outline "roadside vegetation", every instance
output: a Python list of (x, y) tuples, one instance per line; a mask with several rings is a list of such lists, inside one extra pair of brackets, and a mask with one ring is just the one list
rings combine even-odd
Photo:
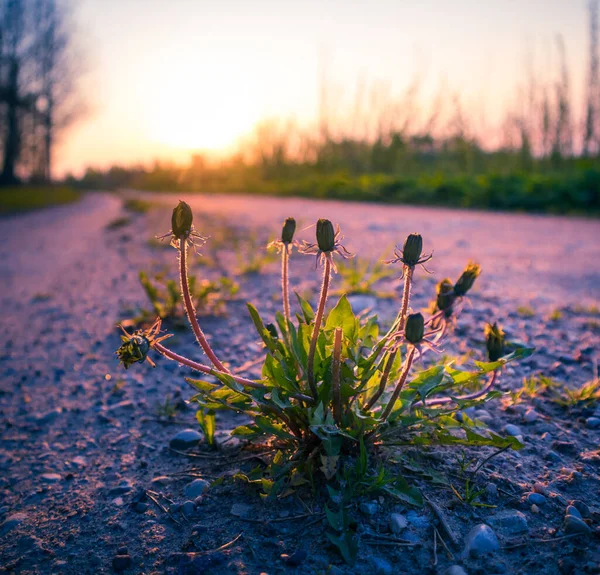
[(56, 205), (71, 203), (79, 199), (81, 195), (80, 191), (72, 187), (66, 186), (12, 186), (0, 188), (0, 214), (6, 214), (34, 210)]
[[(424, 494), (401, 475), (389, 472), (379, 455), (386, 450), (427, 445), (494, 447), (501, 450), (522, 448), (519, 438), (497, 434), (466, 415), (464, 410), (502, 395), (497, 385), (505, 364), (530, 355), (534, 350), (509, 344), (500, 326), (490, 321), (484, 327), (485, 349), (468, 351), (481, 360), (436, 362), (435, 358), (447, 338), (456, 336), (453, 324), (480, 272), (480, 266), (470, 262), (455, 282), (445, 278), (439, 283), (429, 317), (411, 312), (410, 301), (415, 269), (428, 263), (433, 257), (424, 251), (422, 236), (411, 233), (386, 263), (402, 277), (404, 287), (396, 319), (385, 333), (375, 317), (356, 317), (344, 292), (333, 306), (326, 306), (339, 262), (353, 258), (341, 242), (341, 232), (327, 219), (316, 222), (316, 242), (295, 242), (296, 221), (289, 217), (284, 223), (280, 238), (268, 244), (280, 253), (282, 308), (268, 324), (251, 302), (246, 306), (265, 351), (261, 379), (252, 379), (232, 369), (235, 358), (226, 361), (219, 350), (213, 350), (198, 321), (188, 266), (188, 247), (201, 247), (207, 240), (194, 229), (192, 209), (182, 201), (173, 211), (169, 240), (177, 253), (180, 294), (172, 297), (183, 304), (190, 326), (209, 363), (200, 363), (175, 352), (166, 342), (172, 336), (162, 330), (160, 305), (156, 310), (159, 316), (153, 324), (130, 333), (123, 329), (122, 344), (116, 353), (125, 368), (144, 361), (154, 365), (151, 355), (158, 354), (200, 374), (201, 378), (185, 378), (195, 394), (189, 400), (198, 405), (197, 418), (208, 447), (216, 449), (216, 412), (230, 411), (247, 416), (231, 433), (246, 444), (258, 444), (270, 453), (263, 466), (237, 473), (233, 479), (254, 485), (264, 499), (280, 498), (300, 491), (322, 500), (328, 525), (326, 536), (350, 565), (357, 556), (359, 539), (350, 510), (357, 498), (375, 493), (419, 508), (424, 504)], [(294, 251), (316, 258), (323, 281), (316, 308), (297, 294), (294, 312), (289, 291), (289, 267)], [(467, 483), (461, 491), (451, 486), (457, 498), (466, 505), (478, 506), (480, 492)]]

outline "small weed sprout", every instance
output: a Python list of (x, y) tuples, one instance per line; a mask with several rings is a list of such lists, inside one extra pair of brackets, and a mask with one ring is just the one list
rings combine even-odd
[[(292, 318), (288, 290), (288, 267), (295, 229), (286, 219), (281, 236), (283, 313), (276, 313), (275, 324), (265, 325), (256, 308), (248, 302), (249, 313), (266, 350), (260, 380), (254, 380), (231, 372), (210, 347), (200, 327), (190, 292), (186, 255), (189, 242), (194, 236), (191, 209), (181, 201), (174, 211), (171, 244), (178, 250), (181, 294), (192, 330), (208, 359), (207, 365), (182, 356), (165, 346), (160, 331), (160, 320), (149, 330), (126, 336), (118, 354), (125, 367), (145, 360), (152, 351), (200, 373), (213, 376), (214, 380), (185, 378), (196, 393), (191, 399), (200, 406), (198, 420), (214, 443), (214, 412), (224, 409), (247, 415), (250, 422), (233, 429), (232, 434), (250, 440), (269, 441), (275, 452), (269, 466), (236, 477), (262, 487), (264, 497), (283, 496), (308, 485), (328, 496), (326, 514), (330, 527), (328, 537), (350, 564), (356, 557), (358, 538), (348, 510), (356, 496), (379, 491), (415, 506), (423, 505), (422, 495), (401, 476), (390, 474), (381, 464), (374, 466), (376, 452), (389, 446), (410, 445), (450, 445), (522, 447), (516, 438), (499, 436), (478, 426), (466, 416), (457, 417), (458, 411), (502, 395), (494, 388), (505, 364), (533, 353), (533, 349), (519, 348), (506, 356), (503, 331), (495, 324), (486, 327), (487, 357), (470, 370), (458, 369), (453, 363), (416, 367), (430, 351), (438, 351), (452, 331), (452, 320), (480, 272), (478, 265), (470, 263), (454, 285), (448, 279), (435, 304), (440, 308), (428, 318), (409, 309), (415, 267), (431, 260), (432, 254), (422, 254), (423, 240), (419, 234), (411, 234), (389, 263), (402, 263), (403, 293), (397, 316), (389, 330), (382, 335), (376, 318), (357, 319), (345, 294), (326, 312), (326, 304), (337, 258), (352, 257), (343, 245), (340, 230), (328, 220), (317, 221), (315, 243), (304, 243), (299, 251), (314, 255), (322, 265), (322, 286), (316, 310), (298, 295), (299, 313)], [(463, 396), (456, 392), (468, 385), (475, 390)], [(469, 493), (470, 504), (476, 504), (477, 493)]]

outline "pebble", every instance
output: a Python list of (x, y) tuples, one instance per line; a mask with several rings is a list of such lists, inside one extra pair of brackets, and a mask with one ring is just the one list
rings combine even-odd
[(527, 519), (523, 513), (519, 511), (505, 511), (496, 514), (495, 516), (490, 519), (490, 523), (496, 528), (501, 530), (506, 534), (511, 535), (523, 533), (528, 531)]
[(117, 572), (123, 572), (131, 566), (132, 562), (131, 556), (128, 553), (123, 555), (116, 555), (113, 559), (112, 566), (113, 564), (113, 569)]
[(137, 502), (135, 506), (135, 511), (138, 513), (145, 513), (149, 508), (149, 504), (144, 502)]
[(533, 492), (527, 494), (527, 502), (531, 504), (540, 505), (544, 505), (546, 502), (546, 497), (539, 493)]
[(187, 517), (192, 517), (195, 513), (196, 507), (193, 501), (185, 501), (181, 507), (183, 515)]
[(368, 560), (370, 567), (369, 573), (373, 573), (375, 575), (392, 575), (392, 567), (390, 563), (386, 560), (382, 558), (374, 556), (370, 556)]
[(545, 456), (545, 457), (548, 461), (555, 462), (557, 463), (562, 461), (561, 457), (557, 453), (553, 451), (549, 451)]
[(469, 555), (475, 557), (498, 550), (500, 546), (496, 535), (492, 528), (484, 524), (479, 524), (472, 528), (466, 537), (465, 542), (465, 548), (464, 553), (465, 557)]
[(390, 517), (389, 525), (392, 533), (397, 534), (401, 533), (407, 526), (408, 522), (405, 516), (401, 514), (397, 513), (392, 513)]
[(122, 480), (118, 486), (111, 488), (109, 492), (109, 496), (116, 496), (125, 494), (131, 491), (134, 488), (128, 480)]
[(429, 525), (429, 520), (425, 515), (420, 515), (413, 510), (412, 510), (407, 513), (407, 519), (410, 524), (417, 528), (427, 528)]
[(566, 510), (566, 515), (569, 516), (573, 516), (582, 519), (582, 516), (580, 512), (575, 506), (569, 505)]
[(230, 513), (235, 516), (240, 517), (249, 517), (252, 511), (252, 507), (246, 504), (240, 503), (234, 503), (231, 508)]
[(458, 565), (453, 565), (444, 571), (444, 575), (467, 575), (466, 571), (460, 566)]
[(586, 505), (583, 501), (577, 500), (571, 500), (570, 505), (575, 507), (580, 513), (583, 518), (587, 518), (590, 514), (590, 510), (587, 504)]
[(577, 533), (587, 535), (591, 533), (591, 528), (581, 519), (573, 515), (566, 515), (563, 527), (566, 534)]
[(378, 505), (376, 501), (372, 501), (370, 502), (362, 502), (359, 507), (360, 511), (364, 514), (370, 516), (372, 516), (376, 514), (378, 509)]
[(184, 490), (185, 496), (189, 499), (194, 499), (199, 496), (204, 494), (208, 490), (210, 483), (203, 479), (198, 478), (186, 485)]
[(600, 417), (596, 417), (592, 416), (592, 417), (587, 418), (586, 423), (587, 427), (591, 429), (595, 429), (600, 427)]
[(496, 484), (492, 483), (487, 483), (485, 487), (486, 497), (488, 501), (492, 501), (496, 499), (498, 496), (498, 488)]
[(171, 438), (169, 444), (171, 448), (179, 450), (185, 450), (193, 448), (199, 444), (203, 437), (201, 433), (194, 429), (189, 428), (181, 431)]
[(548, 492), (547, 493), (547, 488), (545, 484), (540, 482), (536, 482), (533, 487), (533, 491), (542, 495), (546, 496)]
[(24, 513), (17, 512), (11, 515), (4, 520), (0, 525), (0, 537), (8, 533), (13, 529), (19, 526), (28, 516)]
[(40, 477), (44, 482), (49, 483), (56, 483), (60, 481), (61, 480), (61, 476), (59, 474), (55, 473), (45, 473), (40, 476)]
[(538, 418), (538, 414), (534, 409), (530, 409), (524, 414), (523, 418), (524, 422), (529, 423), (534, 423)]
[(519, 426), (512, 424), (507, 424), (504, 429), (507, 434), (511, 436), (516, 437), (520, 435), (522, 433), (519, 427)]

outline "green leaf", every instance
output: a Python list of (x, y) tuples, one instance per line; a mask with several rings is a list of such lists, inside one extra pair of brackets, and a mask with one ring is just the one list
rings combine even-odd
[(206, 392), (210, 392), (219, 387), (219, 384), (212, 383), (202, 380), (198, 380), (185, 377), (185, 381), (200, 391)]
[(247, 306), (249, 313), (259, 335), (271, 353), (273, 353), (277, 346), (276, 342), (274, 341), (270, 332), (266, 329), (260, 316), (256, 308), (252, 304), (248, 302)]
[(263, 416), (256, 416), (255, 421), (256, 425), (265, 433), (287, 440), (296, 440), (296, 437), (288, 432), (283, 424), (278, 424), (274, 423), (267, 418)]
[(358, 552), (358, 540), (356, 534), (348, 530), (340, 534), (335, 534), (331, 532), (327, 532), (327, 535), (330, 540), (338, 549), (344, 560), (350, 565), (354, 565)]
[(297, 298), (303, 314), (306, 324), (310, 324), (313, 320), (315, 316), (315, 314), (310, 304), (304, 299), (296, 292), (295, 293)]
[(340, 532), (344, 530), (346, 526), (344, 519), (344, 512), (343, 508), (336, 512), (332, 511), (326, 503), (325, 508), (326, 516), (329, 524), (334, 530)]
[(207, 441), (210, 446), (215, 446), (215, 441), (216, 419), (214, 410), (198, 410), (196, 413), (197, 420), (201, 426)]
[(408, 388), (415, 390), (423, 400), (434, 390), (441, 384), (444, 376), (444, 365), (435, 366), (419, 373), (416, 378), (411, 381), (408, 385)]
[(338, 327), (341, 327), (344, 337), (354, 342), (358, 331), (358, 321), (353, 313), (351, 305), (345, 295), (343, 295), (335, 306), (330, 312), (327, 318), (324, 329), (327, 331), (333, 330)]
[(260, 429), (258, 427), (254, 426), (241, 425), (233, 429), (230, 434), (236, 436), (253, 436), (257, 435), (261, 433)]
[(405, 479), (401, 476), (399, 476), (393, 486), (388, 485), (384, 487), (385, 491), (396, 498), (408, 504), (418, 507), (423, 507), (423, 497), (419, 490), (415, 487), (411, 487)]

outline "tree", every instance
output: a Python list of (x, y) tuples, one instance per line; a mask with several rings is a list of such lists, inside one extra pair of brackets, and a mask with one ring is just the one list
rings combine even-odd
[(52, 154), (58, 134), (74, 120), (80, 110), (76, 86), (78, 71), (72, 58), (72, 33), (64, 7), (55, 0), (0, 0), (0, 132), (3, 164), (0, 176), (0, 184), (12, 184), (16, 182), (18, 171), (24, 175), (46, 181), (51, 180)]

